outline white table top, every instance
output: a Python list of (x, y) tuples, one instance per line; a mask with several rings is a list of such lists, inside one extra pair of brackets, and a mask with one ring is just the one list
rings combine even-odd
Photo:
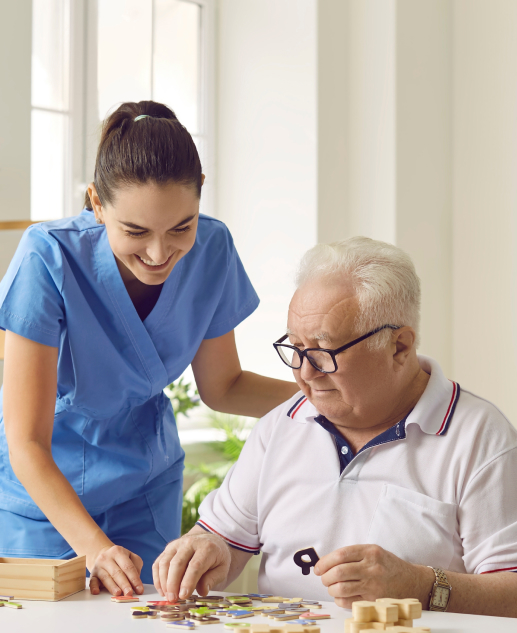
[[(124, 604), (112, 603), (106, 591), (97, 596), (92, 596), (88, 589), (59, 602), (46, 602), (19, 600), (24, 609), (16, 610), (3, 607), (0, 611), (0, 631), (12, 633), (132, 633), (181, 632), (177, 629), (167, 628), (165, 623), (159, 619), (153, 620), (132, 620), (130, 614), (130, 607), (138, 603)], [(424, 625), (430, 627), (433, 633), (517, 633), (517, 619), (447, 613), (424, 612), (422, 618), (414, 622), (415, 626)], [(344, 633), (343, 621), (351, 616), (351, 612), (338, 607), (332, 602), (325, 602), (321, 611), (331, 615), (331, 619), (318, 621), (322, 633)], [(197, 627), (194, 633), (228, 633), (228, 629), (224, 629), (223, 623), (227, 621), (236, 621), (222, 616), (221, 623)], [(162, 600), (152, 585), (146, 585), (144, 595), (140, 597), (140, 606), (145, 605), (147, 600)], [(273, 624), (270, 620), (258, 615), (243, 621)], [(225, 592), (213, 592), (218, 595), (225, 595)], [(283, 622), (273, 622), (281, 627)]]

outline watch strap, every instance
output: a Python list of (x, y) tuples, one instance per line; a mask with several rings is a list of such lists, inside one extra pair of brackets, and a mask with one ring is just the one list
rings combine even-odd
[[(444, 571), (440, 568), (436, 568), (428, 566), (435, 574), (435, 582), (432, 588), (430, 593), (428, 610), (433, 611), (442, 611), (444, 612), (447, 608), (450, 597), (450, 593), (452, 588)], [(449, 594), (448, 598), (447, 603), (443, 608), (433, 605), (432, 602), (434, 595), (436, 587), (441, 587), (448, 590)]]

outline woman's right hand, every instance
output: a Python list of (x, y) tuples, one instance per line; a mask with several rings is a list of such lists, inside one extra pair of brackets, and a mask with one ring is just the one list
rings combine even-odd
[(114, 596), (127, 595), (132, 595), (134, 590), (137, 594), (142, 594), (144, 590), (140, 575), (143, 564), (142, 558), (128, 549), (113, 544), (102, 548), (96, 555), (91, 566), (87, 564), (90, 574), (90, 592), (95, 595), (100, 593), (102, 586)]

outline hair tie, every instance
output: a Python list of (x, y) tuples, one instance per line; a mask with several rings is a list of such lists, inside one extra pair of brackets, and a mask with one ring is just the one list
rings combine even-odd
[(150, 116), (146, 114), (141, 114), (143, 115), (140, 115), (134, 118), (134, 122), (138, 121), (139, 120)]

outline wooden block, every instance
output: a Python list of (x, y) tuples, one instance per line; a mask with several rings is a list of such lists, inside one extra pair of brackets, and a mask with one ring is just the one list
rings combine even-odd
[(252, 624), (250, 630), (249, 628), (250, 633), (270, 633), (270, 626), (267, 624)]
[(382, 598), (377, 600), (378, 603), (393, 604), (397, 604), (399, 611), (399, 619), (417, 619), (421, 617), (422, 613), (422, 606), (419, 600), (415, 598), (401, 599)]
[(290, 613), (285, 613), (283, 614), (278, 614), (274, 615), (274, 614), (269, 616), (271, 620), (272, 619), (276, 621), (282, 621), (291, 620), (294, 616)]
[(363, 601), (357, 601), (352, 604), (352, 611), (353, 619), (357, 622), (361, 622), (365, 623), (372, 622), (396, 622), (399, 618), (398, 606), (390, 603)]
[(281, 629), (287, 633), (306, 633), (304, 632), (304, 628), (303, 626), (298, 624), (293, 625), (289, 625), (287, 624)]
[(413, 627), (413, 620), (411, 619), (399, 619), (398, 621), (393, 624), (393, 626)]
[(386, 629), (386, 631), (390, 631), (392, 633), (430, 633), (431, 629), (428, 627), (412, 627), (394, 626)]
[(183, 621), (167, 623), (167, 627), (170, 628), (193, 630), (195, 629), (195, 625), (193, 622), (186, 620)]
[(353, 619), (355, 618), (349, 618), (345, 620), (344, 629), (345, 633), (358, 633), (365, 630), (371, 629), (373, 623), (369, 622), (358, 622)]
[(16, 609), (22, 609), (22, 604), (16, 602), (8, 601), (9, 602), (4, 602), (4, 606), (9, 608)]
[(18, 599), (57, 601), (85, 589), (86, 581), (86, 556), (73, 558), (69, 560), (43, 559), (11, 558), (0, 558), (0, 595), (14, 596)]
[(0, 601), (11, 601), (14, 599), (14, 595), (0, 595)]
[(256, 624), (250, 625), (250, 623), (238, 622), (227, 622), (223, 624), (225, 628), (233, 629), (238, 628), (242, 628), (248, 630), (247, 626), (248, 627), (253, 626), (261, 626)]

